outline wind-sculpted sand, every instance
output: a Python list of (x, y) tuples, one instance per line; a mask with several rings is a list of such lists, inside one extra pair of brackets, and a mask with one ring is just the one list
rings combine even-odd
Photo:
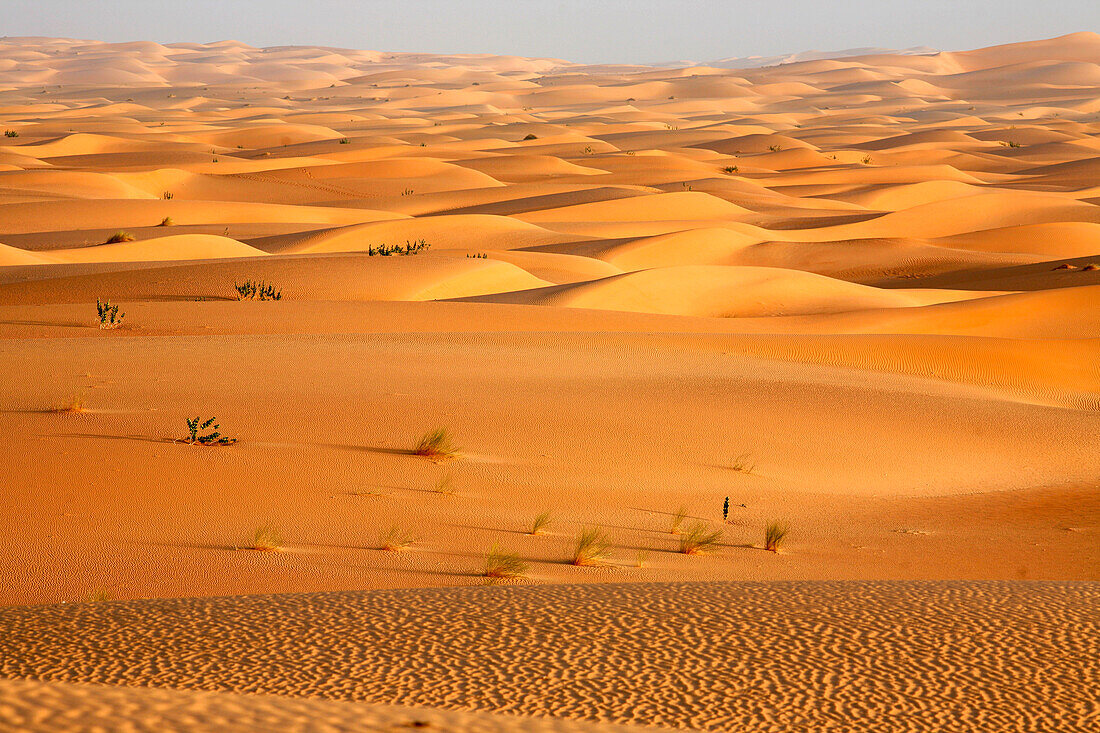
[[(95, 719), (109, 698), (134, 714), (102, 723), (167, 729), (255, 714), (258, 728), (335, 729), (358, 717), (380, 727), (405, 725), (404, 713), (317, 698), (420, 705), (441, 730), (530, 729), (522, 717), (462, 718), (455, 709), (535, 716), (551, 731), (581, 720), (745, 730), (1085, 730), (1095, 725), (1095, 587), (1100, 565), (1100, 35), (1084, 34), (970, 51), (794, 55), (778, 66), (731, 59), (691, 67), (587, 66), (554, 59), (393, 53), (324, 48), (0, 38), (0, 522), (0, 648), (4, 676), (58, 681), (45, 686), (3, 682), (0, 713), (43, 729)], [(515, 588), (476, 589), (494, 545), (528, 564)], [(579, 532), (606, 532), (610, 554), (598, 568), (569, 565)], [(414, 455), (418, 439), (442, 427), (460, 450), (452, 459)], [(190, 445), (186, 420), (213, 418), (232, 445)], [(679, 532), (693, 526), (723, 533), (707, 554), (681, 553)], [(769, 522), (790, 525), (778, 554), (762, 550)], [(118, 305), (121, 325), (101, 330), (96, 301)], [(250, 549), (258, 529), (278, 536), (273, 553)], [(279, 300), (247, 299), (247, 281), (271, 287)], [(222, 696), (130, 686), (231, 692)]]
[(805, 731), (875, 730), (880, 731), (1086, 731), (1100, 722), (1095, 690), (1100, 681), (1100, 595), (1095, 584), (995, 582), (745, 583), (727, 582), (418, 590), (124, 602), (90, 605), (11, 608), (0, 612), (7, 634), (0, 642), (0, 668), (6, 677), (128, 686), (138, 685), (310, 697), (712, 730)]

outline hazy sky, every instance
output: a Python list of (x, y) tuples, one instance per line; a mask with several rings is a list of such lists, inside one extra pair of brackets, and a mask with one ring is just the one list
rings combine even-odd
[(160, 42), (238, 40), (254, 45), (321, 45), (392, 51), (511, 54), (556, 57), (579, 62), (655, 62), (680, 59), (709, 60), (731, 56), (768, 55), (814, 49), (831, 50), (862, 46), (905, 47), (920, 45), (956, 50), (1053, 36), (1083, 30), (1100, 31), (1100, 0), (169, 0), (25, 0), (0, 0), (0, 35), (47, 35), (112, 41), (151, 40)]

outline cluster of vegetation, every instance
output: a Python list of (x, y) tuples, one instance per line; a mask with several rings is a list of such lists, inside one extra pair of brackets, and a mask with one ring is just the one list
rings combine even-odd
[(237, 293), (237, 299), (241, 301), (246, 300), (258, 300), (262, 301), (275, 300), (273, 301), (281, 300), (281, 290), (276, 289), (274, 285), (268, 284), (264, 281), (254, 281), (250, 279), (243, 282), (235, 282), (234, 287)]
[(487, 259), (487, 253), (475, 253), (471, 254), (466, 254), (466, 258), (481, 259)]
[(575, 566), (598, 566), (606, 564), (610, 554), (610, 542), (606, 534), (598, 528), (586, 528), (579, 532), (570, 563)]
[(590, 146), (585, 146), (582, 150), (582, 154), (587, 155), (591, 155), (594, 153), (594, 149)]
[(108, 301), (102, 301), (97, 298), (97, 310), (100, 329), (114, 329), (120, 326), (125, 316), (125, 313), (119, 313), (119, 305), (115, 305)]
[(368, 256), (392, 256), (396, 255), (401, 256), (417, 254), (422, 251), (429, 249), (431, 245), (423, 239), (420, 239), (415, 241), (407, 240), (404, 245), (399, 245), (391, 246), (384, 244), (377, 247), (369, 246), (367, 252)]
[(538, 138), (535, 134), (531, 133), (523, 137), (523, 141), (527, 141), (534, 140), (538, 139)]
[(437, 428), (424, 434), (412, 451), (415, 455), (433, 458), (451, 458), (458, 455), (460, 448), (455, 445), (449, 432), (444, 428)]
[(7, 129), (4, 134), (8, 138), (15, 138), (19, 137), (20, 133), (15, 130)]
[(174, 194), (172, 192), (168, 191), (164, 191), (162, 194), (162, 198), (165, 200), (170, 200), (174, 198)]
[(344, 137), (339, 140), (339, 144), (343, 145), (350, 144), (350, 141), (351, 142), (349, 138)]
[(230, 445), (237, 442), (237, 439), (224, 436), (219, 432), (220, 426), (213, 417), (204, 421), (199, 416), (192, 419), (186, 419), (189, 436), (184, 440), (187, 444), (208, 446), (225, 445)]
[(158, 226), (163, 227), (174, 226), (174, 221), (169, 215), (163, 218)]
[(724, 173), (729, 174), (734, 174), (739, 172), (739, 167), (735, 165), (726, 166), (721, 169)]
[(781, 145), (775, 144), (776, 145), (771, 145), (768, 147), (769, 151), (770, 151), (775, 153), (783, 151)]

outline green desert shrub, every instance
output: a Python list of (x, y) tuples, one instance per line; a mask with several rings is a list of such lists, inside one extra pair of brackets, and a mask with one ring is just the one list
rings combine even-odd
[(406, 240), (405, 245), (396, 245), (392, 246), (383, 244), (376, 247), (372, 245), (368, 246), (367, 252), (368, 256), (404, 256), (416, 254), (422, 251), (429, 249), (431, 245), (423, 239), (417, 240)]
[(414, 448), (413, 453), (420, 456), (442, 458), (453, 457), (458, 454), (459, 449), (454, 443), (449, 431), (444, 428), (437, 428), (424, 434)]
[(229, 445), (238, 441), (234, 438), (222, 436), (219, 431), (220, 426), (213, 417), (204, 421), (199, 416), (192, 419), (186, 419), (188, 427), (188, 436), (184, 442), (193, 445), (213, 446), (218, 445)]
[(234, 288), (236, 291), (238, 300), (249, 300), (272, 301), (281, 300), (281, 290), (270, 284), (262, 280), (256, 282), (250, 279), (243, 282), (234, 282)]
[(102, 301), (97, 298), (97, 312), (100, 329), (114, 329), (120, 326), (125, 316), (125, 313), (120, 313), (118, 305), (113, 304), (109, 301)]

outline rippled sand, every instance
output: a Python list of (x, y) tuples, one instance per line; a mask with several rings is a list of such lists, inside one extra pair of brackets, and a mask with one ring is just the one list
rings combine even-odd
[(4, 677), (301, 696), (715, 730), (1031, 731), (1086, 731), (1100, 722), (1095, 690), (1100, 681), (1100, 589), (1092, 583), (961, 582), (726, 582), (435, 589), (121, 602), (87, 605), (10, 608), (1, 611), (0, 670)]

